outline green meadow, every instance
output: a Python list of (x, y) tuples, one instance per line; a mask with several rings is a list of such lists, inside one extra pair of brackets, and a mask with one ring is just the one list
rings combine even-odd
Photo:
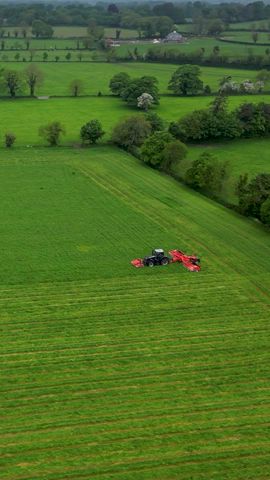
[[(44, 82), (42, 86), (37, 89), (37, 94), (55, 96), (68, 95), (68, 90), (70, 82), (74, 79), (81, 79), (84, 84), (84, 92), (86, 95), (97, 94), (99, 90), (106, 95), (110, 93), (109, 86), (110, 79), (117, 73), (122, 72), (126, 72), (132, 77), (139, 77), (145, 75), (155, 76), (158, 80), (159, 89), (161, 94), (169, 93), (168, 88), (169, 81), (173, 73), (178, 67), (177, 65), (165, 64), (155, 64), (138, 62), (122, 63), (105, 63), (100, 62), (83, 64), (83, 62), (70, 63), (67, 61), (63, 63), (55, 63), (38, 62), (37, 65), (44, 74)], [(201, 67), (201, 77), (204, 83), (209, 85), (213, 91), (217, 91), (220, 81), (224, 76), (231, 75), (234, 81), (239, 81), (247, 79), (254, 79), (256, 76), (256, 71), (239, 69), (227, 68)], [(28, 63), (20, 62), (2, 62), (1, 67), (8, 69), (12, 69), (22, 71), (27, 67)], [(21, 93), (26, 94), (28, 90), (24, 89)], [(1, 91), (4, 93), (2, 85)]]
[[(184, 43), (169, 43), (153, 44), (150, 42), (137, 42), (133, 44), (123, 44), (119, 47), (115, 47), (119, 57), (126, 56), (128, 52), (134, 52), (135, 47), (140, 55), (146, 54), (150, 48), (155, 50), (160, 49), (164, 51), (172, 49), (180, 53), (192, 53), (197, 52), (204, 48), (205, 52), (205, 55), (212, 55), (214, 47), (219, 46), (219, 55), (225, 55), (231, 58), (247, 57), (251, 50), (254, 55), (259, 54), (264, 56), (266, 47), (262, 46), (229, 43), (223, 42), (212, 37), (188, 37)], [(233, 40), (241, 40), (234, 37), (234, 32), (227, 32), (227, 35), (223, 37)], [(247, 41), (252, 42), (251, 36), (249, 40), (250, 32), (240, 32), (247, 36)]]
[[(95, 118), (100, 120), (107, 134), (105, 140), (109, 139), (113, 127), (121, 118), (136, 114), (144, 114), (136, 108), (128, 107), (125, 102), (116, 97), (95, 97), (63, 98), (51, 98), (47, 100), (29, 99), (25, 99), (9, 100), (11, 99), (0, 100), (2, 114), (0, 120), (0, 134), (3, 139), (3, 134), (8, 131), (14, 132), (17, 135), (16, 146), (35, 145), (40, 145), (44, 144), (44, 140), (38, 136), (38, 131), (39, 127), (48, 123), (53, 120), (60, 121), (65, 126), (66, 134), (63, 138), (63, 144), (67, 145), (79, 143), (79, 132), (82, 125), (88, 121)], [(208, 107), (213, 98), (211, 97), (190, 97), (186, 98), (170, 96), (163, 96), (160, 100), (160, 105), (154, 109), (167, 123), (178, 119), (194, 110)], [(235, 108), (245, 101), (254, 102), (258, 103), (262, 101), (269, 102), (269, 95), (255, 95), (247, 97), (239, 96), (234, 96), (229, 99), (229, 108)]]
[[(88, 149), (17, 148), (2, 154), (0, 161), (1, 188), (0, 193), (1, 270), (0, 275), (1, 335), (1, 480), (50, 480), (92, 478), (125, 480), (176, 479), (230, 480), (265, 479), (269, 477), (270, 453), (267, 439), (269, 420), (269, 369), (270, 243), (269, 234), (256, 222), (245, 219), (184, 187), (170, 178), (143, 166), (132, 157), (111, 147)], [(132, 258), (149, 253), (152, 247), (179, 248), (201, 256), (202, 270), (194, 275), (177, 264), (151, 269), (135, 269), (129, 264)]]

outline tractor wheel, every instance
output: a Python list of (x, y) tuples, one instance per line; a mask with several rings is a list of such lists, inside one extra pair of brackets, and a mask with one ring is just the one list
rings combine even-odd
[(154, 267), (154, 262), (150, 260), (148, 263), (148, 267)]
[(169, 261), (169, 259), (165, 257), (165, 258), (162, 259), (160, 263), (162, 266), (168, 265)]

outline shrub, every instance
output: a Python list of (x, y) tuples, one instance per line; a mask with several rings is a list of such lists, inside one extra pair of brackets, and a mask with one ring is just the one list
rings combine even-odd
[(160, 131), (164, 130), (164, 123), (163, 119), (154, 112), (148, 112), (146, 116), (146, 120), (150, 123), (152, 132), (153, 133), (157, 131)]
[(162, 155), (162, 159), (161, 168), (165, 171), (169, 173), (173, 171), (177, 164), (178, 164), (186, 157), (187, 153), (187, 149), (186, 145), (178, 140), (175, 140), (165, 145)]
[(125, 149), (132, 151), (143, 144), (144, 141), (151, 132), (151, 125), (144, 117), (140, 115), (135, 115), (122, 120), (114, 127), (112, 134), (112, 141), (116, 144)]
[(207, 152), (203, 152), (197, 160), (193, 161), (190, 168), (186, 172), (184, 180), (187, 184), (193, 188), (209, 195), (213, 197), (218, 197), (222, 191), (226, 180), (228, 175), (228, 164), (219, 162), (215, 157), (215, 156)]
[(87, 123), (83, 126), (81, 128), (80, 133), (80, 137), (82, 141), (82, 143), (87, 145), (91, 144), (95, 144), (105, 133), (102, 129), (102, 125), (101, 125), (100, 121), (95, 119)]
[(262, 203), (260, 211), (260, 215), (262, 222), (269, 226), (270, 226), (270, 195), (266, 201)]
[(15, 143), (16, 138), (15, 134), (11, 133), (12, 132), (9, 132), (5, 133), (5, 145), (8, 149), (9, 148)]
[(49, 144), (51, 146), (56, 146), (59, 144), (61, 135), (65, 135), (65, 129), (61, 123), (57, 121), (55, 121), (45, 126), (41, 126), (39, 129), (39, 135), (43, 137)]
[(163, 155), (165, 146), (169, 143), (173, 141), (172, 135), (168, 132), (155, 132), (146, 139), (142, 146), (141, 151), (141, 156), (143, 161), (148, 164), (154, 167), (159, 168), (161, 167), (163, 160)]

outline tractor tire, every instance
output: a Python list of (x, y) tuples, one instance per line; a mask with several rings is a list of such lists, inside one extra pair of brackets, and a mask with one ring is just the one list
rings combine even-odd
[(160, 264), (163, 266), (170, 264), (169, 263), (169, 259), (165, 257), (161, 260)]
[(147, 267), (152, 267), (150, 268), (154, 267), (154, 262), (150, 260), (150, 262), (149, 260), (147, 265), (149, 266)]

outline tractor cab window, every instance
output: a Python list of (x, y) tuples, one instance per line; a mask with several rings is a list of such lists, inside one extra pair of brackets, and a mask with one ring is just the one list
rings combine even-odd
[(163, 255), (164, 255), (164, 251), (161, 249), (157, 249), (153, 250), (152, 254), (156, 256)]

